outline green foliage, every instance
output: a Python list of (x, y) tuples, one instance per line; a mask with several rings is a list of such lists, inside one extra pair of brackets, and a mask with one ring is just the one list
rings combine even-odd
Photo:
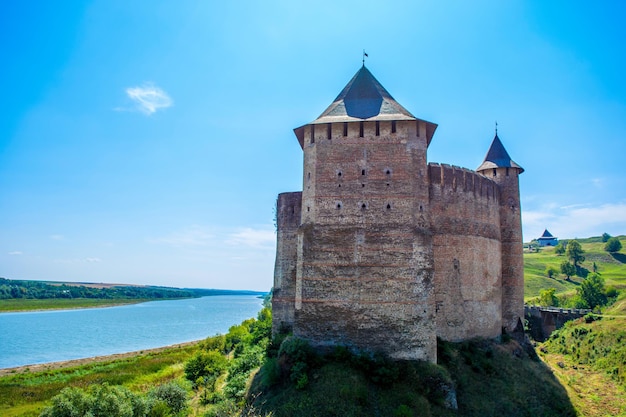
[(567, 279), (568, 279), (576, 273), (576, 267), (567, 260), (563, 260), (561, 264), (560, 265), (560, 269), (561, 273), (567, 277)]
[(547, 266), (545, 270), (545, 273), (548, 278), (552, 278), (556, 276), (558, 274), (559, 270), (553, 266), (551, 265), (549, 266)]
[(572, 262), (576, 266), (581, 263), (585, 261), (585, 256), (583, 255), (585, 252), (579, 242), (575, 240), (570, 240), (567, 244), (566, 251), (566, 255)]
[(87, 392), (77, 388), (67, 388), (52, 399), (52, 405), (41, 412), (40, 417), (80, 417), (84, 416), (95, 417), (140, 417), (147, 416), (151, 407), (148, 400), (133, 393), (126, 388), (119, 386), (111, 386), (107, 384), (101, 385), (92, 385)]
[(605, 284), (603, 279), (597, 274), (590, 274), (581, 284), (577, 289), (577, 294), (583, 302), (586, 308), (595, 309), (593, 308), (604, 306), (607, 302), (607, 297), (605, 291)]
[(542, 347), (542, 351), (546, 353), (564, 355), (574, 366), (581, 365), (591, 368), (598, 372), (603, 373), (626, 389), (626, 329), (623, 325), (623, 320), (604, 318), (600, 321), (598, 316), (589, 315), (583, 322), (569, 322), (562, 328), (553, 333), (550, 338)]
[(563, 240), (555, 247), (554, 253), (558, 255), (564, 255), (566, 250)]
[(603, 233), (601, 237), (601, 241), (604, 243), (608, 241), (611, 237), (612, 236), (608, 234), (609, 233), (605, 233), (607, 232)]
[(150, 391), (149, 397), (155, 400), (163, 401), (172, 412), (178, 413), (185, 409), (187, 405), (187, 391), (179, 385), (175, 383), (168, 383), (159, 386)]
[(141, 286), (115, 286), (99, 288), (98, 287), (79, 285), (66, 285), (68, 284), (54, 285), (40, 281), (23, 281), (0, 278), (0, 299), (74, 299), (78, 298), (97, 299), (153, 299), (190, 298), (198, 296), (193, 291), (174, 288)]
[(539, 305), (544, 306), (551, 306), (558, 307), (559, 305), (559, 300), (557, 296), (555, 295), (556, 289), (554, 288), (549, 288), (540, 292)]
[(604, 247), (604, 250), (611, 253), (619, 252), (622, 248), (622, 245), (620, 241), (617, 237), (612, 237), (607, 240), (607, 241)]
[(212, 386), (220, 375), (224, 373), (229, 362), (221, 352), (214, 350), (206, 352), (202, 351), (197, 353), (194, 357), (187, 362), (184, 369), (186, 378), (197, 386), (199, 381), (202, 383), (200, 385)]

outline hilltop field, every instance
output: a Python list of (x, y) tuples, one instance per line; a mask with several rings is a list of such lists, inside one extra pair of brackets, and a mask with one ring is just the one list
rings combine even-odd
[(572, 275), (568, 281), (564, 275), (558, 271), (552, 278), (547, 277), (546, 270), (549, 266), (560, 272), (561, 262), (568, 259), (565, 254), (561, 255), (555, 254), (555, 247), (543, 247), (537, 251), (528, 249), (529, 244), (525, 244), (524, 255), (524, 263), (525, 301), (531, 303), (539, 297), (541, 291), (550, 288), (555, 288), (557, 296), (570, 296), (574, 294), (586, 275), (593, 273), (595, 263), (595, 270), (604, 279), (606, 287), (613, 287), (621, 291), (626, 290), (626, 236), (618, 236), (623, 248), (615, 253), (610, 253), (604, 250), (605, 243), (601, 237), (595, 237), (583, 239), (576, 239), (584, 251), (585, 260), (580, 263), (580, 275)]

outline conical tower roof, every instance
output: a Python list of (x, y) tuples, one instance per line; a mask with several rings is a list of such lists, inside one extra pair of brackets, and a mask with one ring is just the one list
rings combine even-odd
[[(367, 68), (363, 65), (352, 78), (327, 109), (316, 119), (308, 124), (321, 124), (343, 122), (368, 121), (382, 121), (419, 120), (393, 98), (390, 94), (376, 79)], [(437, 125), (430, 122), (424, 121), (427, 125), (427, 139), (429, 144)], [(301, 144), (303, 144), (303, 126), (294, 130)]]
[(545, 229), (541, 237), (542, 238), (553, 238), (554, 236), (546, 229)]
[(519, 169), (519, 173), (524, 172), (524, 169), (512, 160), (503, 145), (496, 132), (496, 134), (482, 164), (477, 169), (478, 172), (484, 170), (503, 167)]

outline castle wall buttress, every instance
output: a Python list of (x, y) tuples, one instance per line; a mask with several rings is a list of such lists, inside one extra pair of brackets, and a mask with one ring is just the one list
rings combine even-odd
[(301, 221), (302, 192), (279, 193), (276, 208), (277, 245), (274, 277), (274, 285), (272, 299), (273, 326), (272, 331), (274, 335), (280, 332), (292, 330), (294, 321), (297, 254), (297, 231)]
[(297, 232), (299, 241), (295, 291), (295, 317), (294, 334), (318, 346), (343, 345), (364, 351), (382, 351), (394, 358), (436, 361), (436, 343), (434, 317), (432, 242), (428, 202), (428, 176), (426, 166), (426, 126), (418, 121), (337, 123), (305, 126), (304, 135), (304, 182), (302, 212), (302, 224)]
[(449, 341), (460, 341), (475, 337), (497, 337), (501, 334), (502, 298), (499, 188), (494, 182), (472, 171), (443, 164), (430, 164), (429, 165), (431, 215), (432, 219), (437, 336)]

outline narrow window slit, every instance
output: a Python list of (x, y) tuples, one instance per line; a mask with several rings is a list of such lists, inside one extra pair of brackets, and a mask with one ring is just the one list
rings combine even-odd
[(380, 136), (380, 123), (381, 122), (377, 121), (375, 123), (375, 134), (376, 136)]
[(348, 136), (348, 124), (349, 123), (345, 122), (343, 124), (343, 135), (344, 137)]
[(364, 137), (364, 123), (365, 122), (361, 121), (359, 127), (359, 137)]
[(329, 122), (327, 125), (327, 138), (329, 141), (332, 137), (332, 126)]
[(396, 133), (396, 121), (392, 121), (391, 124), (391, 133)]

